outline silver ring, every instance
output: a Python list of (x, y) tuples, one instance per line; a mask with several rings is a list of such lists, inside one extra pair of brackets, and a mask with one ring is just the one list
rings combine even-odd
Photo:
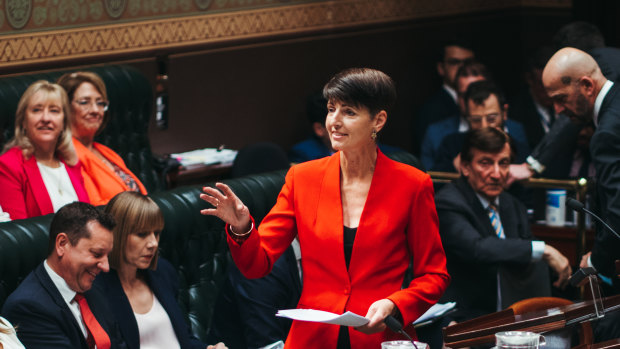
[(216, 205), (216, 209), (218, 207), (220, 202), (219, 199), (215, 199), (217, 200), (216, 203), (215, 207)]

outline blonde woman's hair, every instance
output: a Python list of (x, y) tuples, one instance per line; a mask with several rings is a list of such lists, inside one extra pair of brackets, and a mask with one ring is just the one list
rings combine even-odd
[(55, 155), (64, 159), (69, 159), (73, 156), (72, 139), (68, 117), (70, 112), (67, 95), (61, 86), (44, 80), (39, 80), (30, 85), (23, 94), (18, 104), (16, 113), (14, 137), (5, 145), (4, 152), (15, 146), (20, 147), (25, 158), (30, 158), (34, 153), (35, 149), (34, 145), (28, 137), (25, 127), (26, 119), (26, 112), (33, 96), (39, 92), (44, 93), (47, 101), (53, 98), (59, 98), (62, 105), (63, 117), (63, 128), (58, 138), (55, 149)]
[(1, 319), (0, 317), (0, 333), (3, 334), (9, 334), (13, 333), (13, 331), (7, 322), (3, 321), (2, 317)]
[[(70, 103), (75, 99), (75, 91), (84, 83), (91, 83), (101, 95), (104, 100), (108, 101), (107, 90), (104, 82), (100, 76), (94, 72), (84, 71), (77, 71), (79, 72), (67, 73), (58, 78), (57, 82), (66, 92)], [(109, 112), (104, 112), (102, 123), (96, 133), (99, 134), (106, 126), (109, 120)], [(74, 116), (72, 112), (69, 117), (72, 124), (74, 120)]]
[[(161, 232), (164, 226), (164, 220), (162, 212), (155, 202), (149, 197), (137, 192), (127, 191), (118, 194), (112, 198), (105, 208), (105, 212), (109, 214), (114, 218), (116, 225), (113, 231), (114, 239), (113, 248), (109, 256), (109, 264), (111, 268), (118, 269), (122, 261), (126, 243), (128, 236), (133, 233), (148, 232), (152, 231)], [(149, 268), (155, 270), (157, 265), (158, 251), (156, 251)]]

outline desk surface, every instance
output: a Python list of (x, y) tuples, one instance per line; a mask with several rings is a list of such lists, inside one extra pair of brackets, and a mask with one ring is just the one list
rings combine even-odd
[(191, 165), (186, 167), (182, 166), (178, 172), (169, 174), (169, 183), (171, 188), (188, 185), (206, 184), (206, 183), (220, 180), (228, 178), (231, 172), (232, 163), (226, 163), (224, 164), (203, 165), (201, 164)]

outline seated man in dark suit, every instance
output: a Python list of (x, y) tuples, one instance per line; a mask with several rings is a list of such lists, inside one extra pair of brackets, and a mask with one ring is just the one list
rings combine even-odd
[(110, 316), (102, 297), (90, 290), (97, 273), (109, 271), (108, 254), (112, 250), (114, 220), (89, 204), (77, 202), (64, 206), (56, 213), (51, 224), (47, 259), (31, 272), (8, 298), (3, 307), (2, 314), (18, 328), (17, 335), (26, 348), (80, 348), (87, 349), (96, 347), (100, 349), (115, 348), (126, 348), (125, 343), (120, 340), (117, 324)]
[[(465, 106), (466, 119), (470, 130), (480, 129), (486, 127), (494, 127), (504, 131), (510, 135), (516, 152), (515, 160), (519, 162), (523, 162), (529, 153), (529, 148), (524, 137), (524, 132), (521, 124), (513, 120), (507, 118), (508, 105), (505, 100), (503, 93), (494, 82), (486, 80), (470, 83), (463, 97)], [(452, 172), (457, 172), (459, 156), (466, 133), (457, 132), (445, 137), (438, 151), (438, 155), (433, 170)]]
[(461, 156), (461, 178), (443, 187), (436, 196), (436, 205), (440, 223), (440, 233), (447, 258), (447, 267), (452, 280), (441, 301), (456, 301), (458, 309), (453, 318), (459, 322), (503, 309), (519, 300), (532, 297), (550, 295), (549, 266), (559, 275), (553, 286), (564, 288), (572, 270), (566, 257), (552, 247), (540, 241), (533, 241), (527, 218), (526, 209), (519, 201), (504, 191), (513, 152), (509, 136), (499, 129), (489, 127), (468, 132), (465, 138)]

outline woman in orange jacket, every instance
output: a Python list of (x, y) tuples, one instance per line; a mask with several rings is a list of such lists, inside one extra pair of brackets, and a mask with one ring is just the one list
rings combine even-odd
[(126, 166), (123, 160), (116, 152), (102, 144), (95, 142), (94, 138), (105, 126), (108, 119), (106, 114), (109, 104), (105, 84), (97, 74), (90, 72), (76, 72), (65, 74), (58, 79), (58, 84), (62, 86), (67, 93), (71, 107), (71, 129), (73, 137), (73, 143), (82, 166), (82, 174), (86, 190), (92, 205), (104, 205), (117, 194), (123, 191), (134, 191), (147, 194), (146, 189), (140, 181)]

